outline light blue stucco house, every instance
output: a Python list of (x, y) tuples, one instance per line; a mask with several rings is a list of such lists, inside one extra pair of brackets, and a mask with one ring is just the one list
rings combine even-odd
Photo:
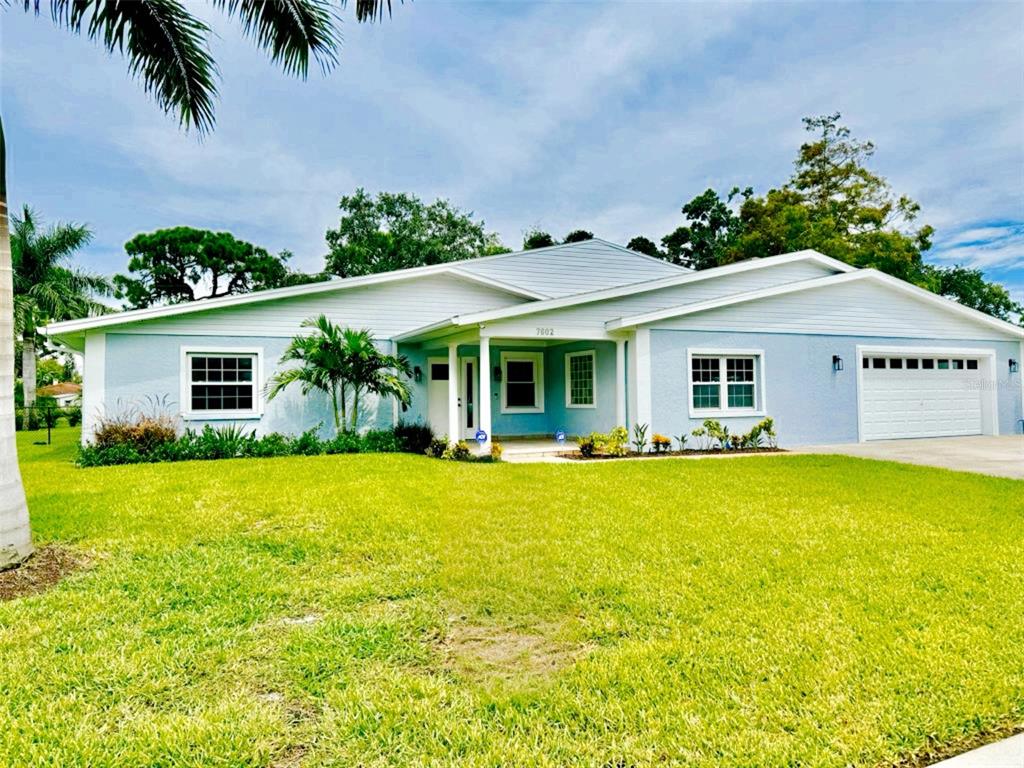
[(470, 438), (482, 429), (488, 437), (571, 435), (638, 423), (674, 436), (715, 417), (739, 433), (766, 415), (774, 416), (782, 445), (837, 443), (891, 438), (1019, 433), (1024, 407), (1020, 363), (1024, 358), (1024, 330), (870, 269), (858, 269), (810, 250), (694, 272), (597, 239), (523, 252), (58, 323), (43, 330), (50, 338), (84, 355), (83, 440), (88, 440), (98, 417), (148, 401), (162, 400), (188, 427), (239, 422), (259, 432), (296, 433), (331, 421), (325, 400), (293, 391), (268, 403), (263, 390), (287, 344), (305, 318), (323, 313), (339, 324), (371, 330), (382, 347), (406, 355), (414, 367), (413, 403), (406, 413), (389, 400), (366, 407), (365, 427), (419, 420), (431, 424), (437, 434)]

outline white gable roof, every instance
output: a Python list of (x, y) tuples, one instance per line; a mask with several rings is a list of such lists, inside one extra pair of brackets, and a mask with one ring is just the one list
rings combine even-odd
[[(1024, 328), (988, 315), (874, 269), (861, 269), (850, 272), (730, 295), (706, 301), (624, 317), (605, 324), (608, 331), (627, 329), (699, 316), (715, 327), (727, 330), (742, 330), (734, 324), (736, 318), (718, 317), (715, 312), (753, 304), (744, 323), (769, 331), (809, 332), (811, 326), (827, 327), (829, 318), (846, 320), (851, 324), (844, 332), (868, 320), (879, 322), (878, 335), (907, 335), (891, 326), (892, 318), (886, 316), (868, 317), (870, 306), (856, 306), (847, 298), (825, 296), (820, 303), (804, 302), (806, 313), (794, 313), (791, 304), (779, 309), (788, 322), (773, 326), (763, 303), (792, 295), (856, 284), (872, 284), (911, 299), (926, 307), (930, 314), (926, 317), (921, 312), (906, 319), (907, 325), (919, 331), (911, 335), (929, 336), (939, 334), (940, 327), (922, 329), (927, 321), (943, 317), (956, 319), (974, 327), (983, 326), (1009, 337), (1024, 338)], [(792, 320), (799, 321), (799, 326), (793, 326)]]
[(551, 297), (563, 297), (603, 289), (688, 274), (690, 270), (657, 258), (651, 257), (599, 239), (592, 239), (587, 241), (559, 245), (495, 257), (460, 262), (460, 269), (464, 272), (499, 281)]
[(51, 324), (40, 331), (52, 337), (81, 333), (87, 330), (263, 302), (344, 290), (444, 273), (527, 300), (540, 300), (661, 277), (688, 274), (689, 270), (602, 240), (595, 239), (582, 242), (368, 275), (177, 304), (114, 313)]

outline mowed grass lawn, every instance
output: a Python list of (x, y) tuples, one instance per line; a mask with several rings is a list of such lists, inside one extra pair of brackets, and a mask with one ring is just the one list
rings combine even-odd
[(90, 564), (45, 593), (0, 604), (0, 766), (574, 765), (803, 766), (887, 765), (934, 754), (1024, 722), (1024, 482), (844, 458), (806, 456), (549, 465), (465, 465), (406, 455), (341, 456), (153, 465), (82, 470), (72, 467), (74, 432), (63, 430), (51, 448), (32, 445), (35, 435), (21, 435), (22, 463), (38, 544), (58, 543), (88, 555)]

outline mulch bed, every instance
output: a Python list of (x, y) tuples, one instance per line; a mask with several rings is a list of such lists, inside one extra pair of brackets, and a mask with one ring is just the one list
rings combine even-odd
[(43, 592), (57, 584), (69, 574), (84, 567), (87, 563), (85, 557), (67, 548), (51, 544), (39, 548), (24, 562), (15, 568), (0, 572), (0, 601), (6, 601)]
[(761, 448), (728, 450), (716, 449), (703, 450), (691, 449), (670, 451), (641, 453), (631, 452), (623, 456), (613, 456), (600, 454), (585, 458), (578, 450), (557, 455), (563, 458), (585, 461), (613, 460), (635, 458), (656, 458), (674, 456), (707, 456), (775, 453), (784, 453), (786, 449), (777, 448)]

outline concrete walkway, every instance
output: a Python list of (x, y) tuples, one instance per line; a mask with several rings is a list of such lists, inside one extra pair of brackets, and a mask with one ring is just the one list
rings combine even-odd
[(1003, 740), (934, 764), (931, 768), (1024, 768), (1024, 734), (1020, 734)]
[(1024, 435), (998, 437), (982, 436), (875, 441), (840, 445), (813, 446), (794, 449), (792, 453), (836, 454), (909, 463), (1018, 479), (1024, 479)]

